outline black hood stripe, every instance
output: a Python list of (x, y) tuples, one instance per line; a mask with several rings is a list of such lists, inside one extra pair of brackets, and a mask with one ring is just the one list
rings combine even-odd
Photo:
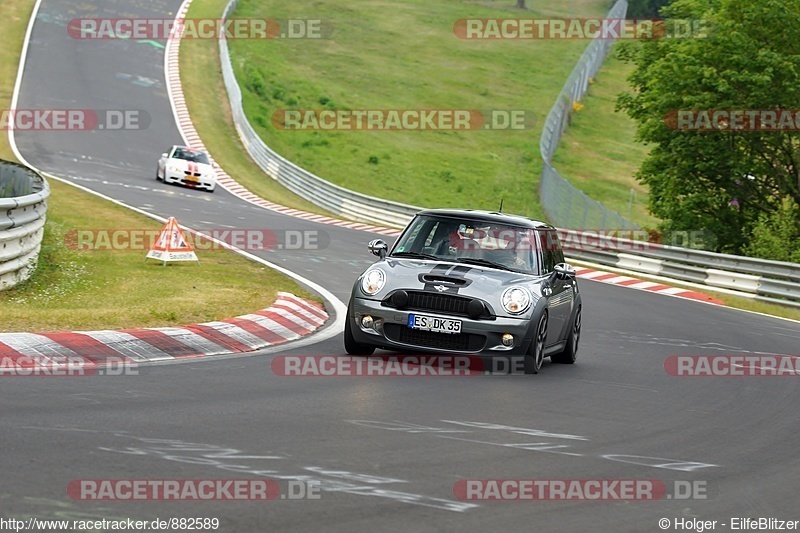
[(462, 265), (453, 267), (449, 275), (461, 277), (465, 277), (467, 273), (471, 271), (473, 267), (465, 266), (460, 266)]
[[(470, 267), (460, 265), (456, 266), (444, 264), (438, 264), (432, 268), (430, 274), (437, 276), (455, 278), (461, 279), (466, 277), (466, 274), (473, 269)], [(423, 290), (427, 291), (452, 294), (458, 294), (460, 289), (469, 285), (472, 280), (468, 280), (463, 284), (455, 285), (447, 284), (443, 282), (425, 282)], [(424, 281), (422, 276), (419, 278)]]

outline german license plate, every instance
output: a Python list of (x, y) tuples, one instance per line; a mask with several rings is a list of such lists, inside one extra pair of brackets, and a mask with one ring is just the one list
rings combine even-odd
[(456, 320), (417, 314), (409, 314), (407, 323), (408, 327), (416, 329), (441, 333), (454, 334), (461, 333), (462, 321)]

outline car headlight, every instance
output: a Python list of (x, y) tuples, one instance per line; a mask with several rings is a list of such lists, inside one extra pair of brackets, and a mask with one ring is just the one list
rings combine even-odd
[(361, 288), (364, 293), (368, 295), (374, 295), (380, 291), (384, 287), (386, 279), (385, 274), (381, 269), (375, 268), (366, 272), (362, 278), (361, 284)]
[(532, 300), (531, 294), (527, 289), (520, 287), (512, 287), (505, 290), (501, 297), (501, 303), (503, 307), (508, 313), (516, 315), (523, 313), (529, 308)]

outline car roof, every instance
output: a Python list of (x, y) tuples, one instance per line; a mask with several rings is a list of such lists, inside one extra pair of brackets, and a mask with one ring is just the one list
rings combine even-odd
[(205, 153), (203, 150), (183, 145), (173, 145), (172, 150), (179, 148), (191, 153)]
[(417, 213), (418, 216), (434, 216), (494, 223), (520, 226), (535, 229), (556, 229), (551, 225), (538, 220), (518, 215), (506, 213), (467, 209), (425, 209)]

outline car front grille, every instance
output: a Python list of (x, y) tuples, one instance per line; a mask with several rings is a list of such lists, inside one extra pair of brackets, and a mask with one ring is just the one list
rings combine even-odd
[[(447, 294), (419, 291), (407, 291), (408, 297), (408, 301), (402, 308), (404, 309), (418, 311), (425, 311), (465, 317), (470, 317), (468, 307), (473, 298)], [(483, 302), (483, 311), (480, 315), (470, 318), (491, 319), (495, 319), (487, 303)], [(383, 300), (382, 304), (389, 307), (397, 307), (394, 302), (391, 295)]]
[(486, 337), (482, 335), (466, 333), (452, 334), (447, 334), (414, 329), (398, 324), (385, 324), (384, 329), (387, 338), (393, 341), (423, 348), (439, 349), (468, 352), (477, 352), (484, 348)]
[(450, 295), (419, 292), (409, 292), (409, 302), (408, 307), (416, 309), (443, 312), (467, 316), (467, 309), (470, 299)]

